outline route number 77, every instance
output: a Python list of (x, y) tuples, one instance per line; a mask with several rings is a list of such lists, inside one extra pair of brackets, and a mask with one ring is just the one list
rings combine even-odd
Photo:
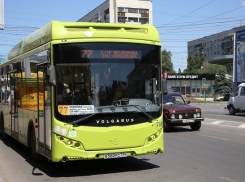
[(60, 114), (64, 115), (68, 115), (69, 107), (67, 106), (58, 106), (58, 110)]

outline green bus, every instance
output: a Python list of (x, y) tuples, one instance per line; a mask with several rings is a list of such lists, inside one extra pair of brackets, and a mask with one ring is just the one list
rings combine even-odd
[(52, 21), (23, 39), (9, 52), (8, 61), (0, 65), (1, 86), (0, 121), (0, 127), (4, 140), (10, 136), (30, 148), (33, 159), (37, 161), (43, 156), (54, 162), (62, 162), (78, 160), (103, 159), (117, 158), (160, 153), (164, 152), (163, 141), (162, 93), (161, 68), (161, 47), (158, 33), (155, 27), (150, 25), (115, 24), (101, 23), (67, 22)]

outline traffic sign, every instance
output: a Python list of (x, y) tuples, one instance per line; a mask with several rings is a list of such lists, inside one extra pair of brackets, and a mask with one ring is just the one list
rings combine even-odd
[(208, 84), (204, 84), (201, 86), (201, 90), (204, 91), (208, 90)]
[(206, 78), (202, 78), (202, 84), (206, 84)]

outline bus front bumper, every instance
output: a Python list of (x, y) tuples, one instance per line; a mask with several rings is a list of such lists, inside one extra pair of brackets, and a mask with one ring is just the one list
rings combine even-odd
[(148, 154), (155, 154), (162, 153), (164, 152), (163, 141), (163, 132), (161, 132), (161, 133), (157, 138), (157, 139), (151, 142), (139, 147), (129, 148), (120, 149), (108, 150), (86, 151), (82, 146), (78, 148), (75, 148), (71, 146), (67, 146), (64, 142), (62, 142), (57, 139), (57, 135), (53, 133), (52, 141), (52, 162), (63, 162), (81, 160), (89, 160), (102, 159), (109, 158), (104, 156), (113, 156), (110, 158), (129, 157)]

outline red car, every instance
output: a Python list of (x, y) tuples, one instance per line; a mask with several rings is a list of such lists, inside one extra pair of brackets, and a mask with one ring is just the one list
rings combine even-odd
[(199, 130), (201, 127), (201, 121), (204, 121), (204, 118), (202, 118), (201, 113), (201, 109), (197, 107), (188, 105), (191, 101), (185, 101), (181, 95), (182, 94), (176, 93), (168, 93), (164, 95), (163, 96), (163, 107), (164, 131), (167, 132), (171, 130), (174, 126), (190, 126), (192, 130)]

